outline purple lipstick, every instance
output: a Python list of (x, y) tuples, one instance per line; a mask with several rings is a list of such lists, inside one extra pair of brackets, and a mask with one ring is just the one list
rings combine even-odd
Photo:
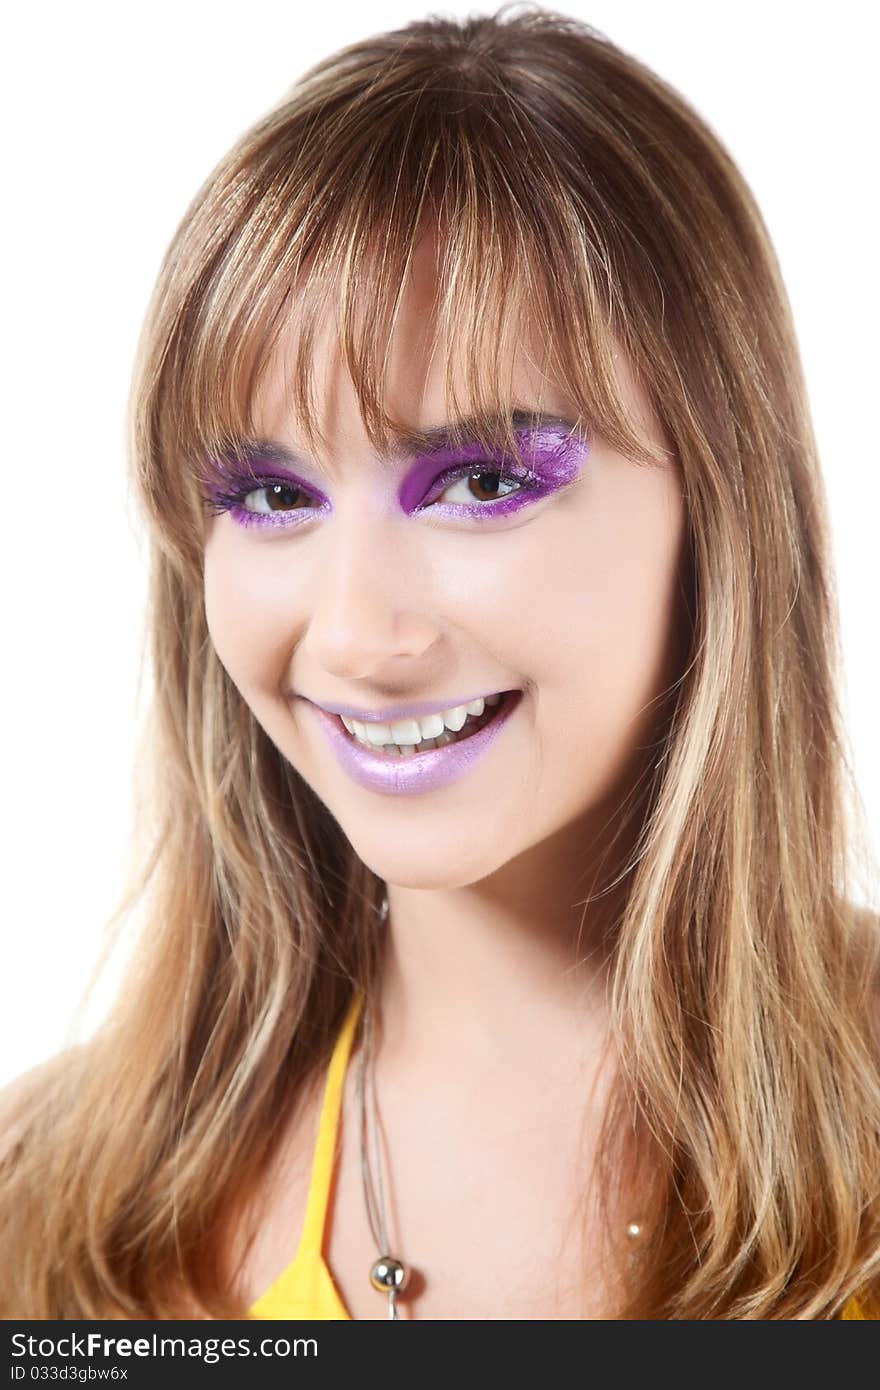
[(487, 707), (480, 719), (474, 722), (474, 731), (444, 746), (410, 754), (387, 753), (369, 748), (348, 732), (339, 716), (312, 705), (324, 734), (342, 766), (356, 782), (370, 790), (391, 795), (407, 795), (429, 792), (447, 785), (475, 767), (498, 737), (521, 700), (522, 690), (505, 692), (498, 705)]

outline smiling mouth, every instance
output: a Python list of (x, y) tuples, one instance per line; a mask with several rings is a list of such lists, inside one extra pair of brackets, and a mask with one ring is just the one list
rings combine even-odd
[(374, 744), (358, 737), (347, 729), (340, 716), (335, 716), (339, 727), (347, 739), (361, 749), (392, 760), (416, 758), (422, 753), (445, 747), (458, 742), (465, 741), (497, 718), (522, 693), (518, 690), (499, 693), (487, 698), (484, 710), (479, 716), (468, 715), (464, 725), (457, 733), (446, 728), (436, 737), (421, 740), (415, 744), (398, 744), (394, 742), (382, 744)]

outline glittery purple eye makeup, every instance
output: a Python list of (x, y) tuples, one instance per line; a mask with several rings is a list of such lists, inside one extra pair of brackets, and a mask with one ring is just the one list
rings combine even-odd
[[(398, 496), (403, 511), (409, 515), (429, 506), (432, 513), (451, 520), (473, 520), (479, 524), (488, 516), (496, 518), (509, 516), (545, 497), (566, 489), (578, 480), (588, 451), (587, 442), (561, 427), (556, 426), (530, 431), (517, 431), (517, 440), (524, 462), (489, 458), (478, 443), (450, 453), (436, 452), (417, 460), (401, 484)], [(477, 482), (482, 491), (496, 492), (499, 487), (506, 490), (486, 502), (474, 496), (448, 503), (435, 500), (459, 479)]]
[[(212, 480), (209, 484), (205, 507), (210, 514), (219, 515), (228, 512), (239, 526), (290, 530), (308, 520), (315, 511), (330, 511), (328, 500), (319, 496), (311, 486), (285, 469), (282, 476), (272, 462), (254, 459), (240, 467), (235, 460), (212, 461)], [(246, 507), (247, 498), (257, 498), (259, 507)], [(317, 502), (317, 507), (307, 504)]]
[[(521, 459), (488, 457), (485, 449), (476, 443), (455, 449), (438, 447), (415, 459), (400, 484), (396, 498), (406, 516), (424, 512), (453, 522), (480, 525), (488, 518), (506, 519), (544, 498), (561, 493), (578, 481), (589, 450), (587, 440), (573, 433), (573, 426), (555, 416), (552, 424), (516, 432)], [(212, 460), (206, 509), (215, 516), (228, 511), (237, 525), (289, 531), (308, 521), (316, 512), (330, 512), (330, 503), (317, 489), (277, 462), (293, 456), (279, 445), (267, 444), (243, 464), (233, 459)], [(458, 491), (452, 501), (440, 502), (444, 494)]]

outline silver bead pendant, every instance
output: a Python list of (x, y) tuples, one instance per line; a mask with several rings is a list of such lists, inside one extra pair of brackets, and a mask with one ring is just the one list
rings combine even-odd
[(409, 1278), (409, 1270), (403, 1262), (391, 1256), (383, 1255), (373, 1263), (370, 1272), (371, 1285), (379, 1292), (386, 1293), (398, 1293), (404, 1291)]

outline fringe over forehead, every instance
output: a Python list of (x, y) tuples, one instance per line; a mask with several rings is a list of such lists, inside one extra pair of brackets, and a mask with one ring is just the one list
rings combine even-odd
[[(616, 178), (625, 194), (634, 176), (622, 158), (624, 146), (586, 90), (575, 111), (567, 109), (593, 62), (599, 87), (605, 45), (597, 38), (584, 48), (585, 26), (537, 47), (520, 27), (506, 39), (502, 27), (483, 34), (477, 19), (452, 30), (431, 20), (349, 46), (309, 70), (282, 102), (242, 137), (201, 188), (168, 251), (143, 340), (153, 343), (154, 361), (143, 365), (151, 385), (153, 465), (190, 463), (200, 478), (206, 456), (236, 451), (255, 436), (253, 401), (280, 335), (296, 316), (297, 349), (289, 369), (290, 404), (299, 432), (319, 459), (327, 447), (316, 417), (313, 359), (315, 335), (333, 321), (368, 437), (379, 455), (408, 443), (410, 424), (390, 415), (383, 397), (389, 347), (415, 247), (427, 232), (436, 238), (436, 312), (427, 332), (432, 357), (442, 336), (447, 346), (446, 387), (451, 422), (470, 416), (480, 443), (517, 452), (517, 439), (507, 422), (514, 407), (508, 378), (511, 350), (527, 341), (542, 344), (541, 370), (576, 408), (578, 429), (599, 431), (614, 447), (640, 462), (661, 461), (623, 407), (613, 366), (614, 350), (634, 347), (633, 319), (621, 287), (642, 307), (660, 293), (650, 263), (621, 275), (618, 262), (628, 233), (607, 190)], [(452, 381), (457, 359), (467, 400), (459, 400)]]

